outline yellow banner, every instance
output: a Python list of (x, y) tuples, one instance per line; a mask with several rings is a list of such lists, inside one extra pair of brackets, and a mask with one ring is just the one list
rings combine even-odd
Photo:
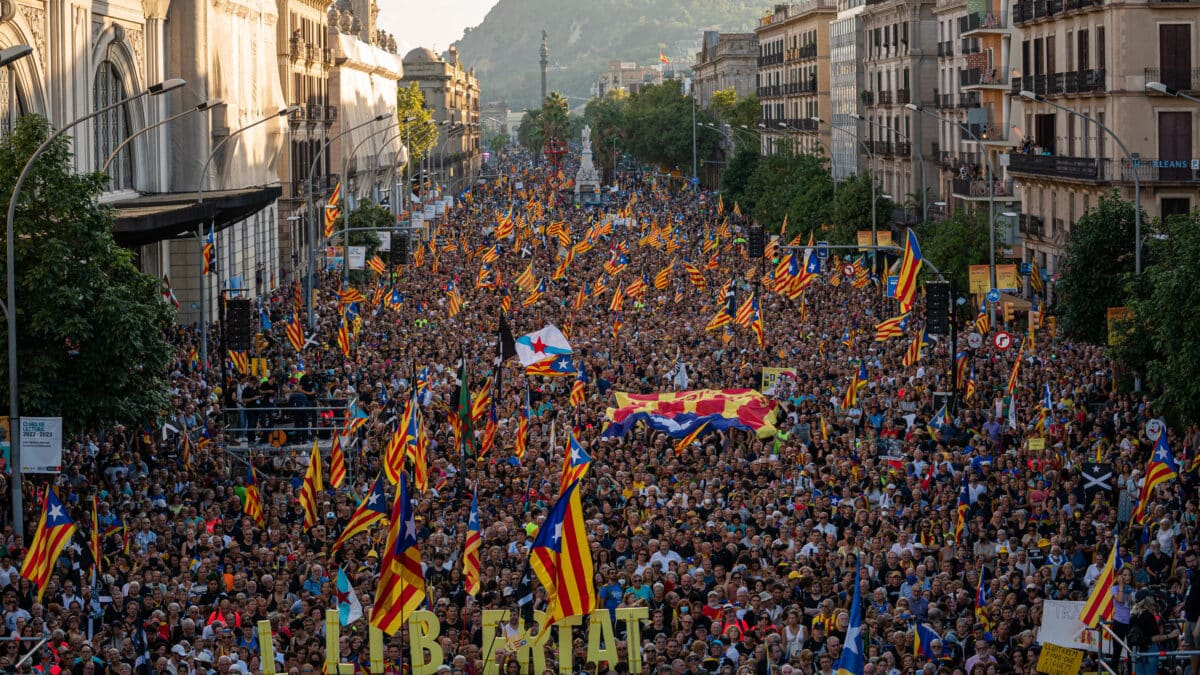
[(1036, 667), (1037, 671), (1051, 675), (1074, 675), (1080, 671), (1083, 654), (1082, 650), (1069, 648), (1047, 643), (1043, 645)]
[[(984, 295), (991, 289), (989, 266), (985, 265), (970, 265), (969, 270), (969, 292), (973, 295)], [(997, 264), (996, 269), (997, 289), (1020, 289), (1020, 276), (1017, 264)]]
[[(872, 245), (872, 232), (869, 230), (861, 230), (857, 232), (857, 242), (859, 247), (868, 247)], [(891, 246), (893, 245), (891, 232), (886, 230), (876, 230), (876, 236), (879, 246)]]
[(1122, 330), (1121, 324), (1132, 319), (1132, 314), (1127, 307), (1111, 307), (1106, 309), (1107, 341), (1108, 346), (1118, 346), (1125, 335), (1129, 333), (1128, 328)]

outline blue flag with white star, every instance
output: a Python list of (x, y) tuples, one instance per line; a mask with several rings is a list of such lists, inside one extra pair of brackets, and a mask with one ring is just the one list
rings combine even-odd
[(862, 675), (864, 670), (863, 645), (862, 637), (860, 580), (861, 576), (861, 559), (856, 561), (856, 571), (853, 596), (848, 627), (845, 637), (841, 656), (835, 666), (837, 675)]

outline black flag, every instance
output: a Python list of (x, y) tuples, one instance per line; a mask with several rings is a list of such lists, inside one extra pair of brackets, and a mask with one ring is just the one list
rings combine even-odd
[(517, 355), (515, 347), (515, 341), (508, 323), (504, 315), (500, 314), (499, 327), (498, 353), (497, 362), (502, 362)]

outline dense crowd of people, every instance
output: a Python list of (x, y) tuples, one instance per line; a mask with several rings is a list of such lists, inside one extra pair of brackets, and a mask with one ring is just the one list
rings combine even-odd
[[(326, 275), (315, 300), (318, 325), (301, 353), (284, 336), (297, 302), (290, 283), (263, 299), (267, 370), (221, 380), (215, 330), (208, 364), (196, 363), (197, 329), (177, 331), (178, 360), (170, 376), (172, 408), (150, 427), (136, 421), (75, 439), (53, 484), (81, 532), (63, 554), (43, 595), (18, 573), (25, 545), (6, 527), (0, 578), (4, 604), (0, 672), (193, 674), (262, 672), (256, 622), (270, 621), (277, 671), (291, 675), (320, 672), (325, 660), (324, 611), (337, 606), (334, 583), (341, 568), (369, 611), (384, 545), (381, 525), (353, 538), (334, 555), (330, 548), (381, 470), (381, 456), (419, 371), (428, 373), (422, 405), (430, 439), (430, 485), (414, 505), (429, 605), (441, 623), (446, 673), (483, 673), (481, 609), (515, 610), (529, 545), (558, 493), (564, 442), (573, 432), (593, 459), (583, 496), (601, 611), (646, 606), (639, 644), (644, 672), (812, 675), (834, 672), (844, 650), (854, 581), (859, 567), (865, 673), (1031, 673), (1037, 665), (1043, 602), (1086, 599), (1116, 539), (1123, 564), (1115, 591), (1117, 630), (1146, 650), (1200, 645), (1200, 561), (1197, 556), (1197, 424), (1166, 429), (1181, 475), (1155, 489), (1144, 525), (1128, 522), (1152, 444), (1146, 425), (1159, 417), (1149, 399), (1120, 391), (1102, 348), (1069, 342), (1044, 330), (1007, 351), (932, 339), (915, 364), (903, 358), (923, 326), (920, 296), (904, 336), (876, 342), (874, 325), (900, 312), (875, 281), (856, 285), (833, 260), (800, 298), (790, 299), (769, 288), (774, 260), (750, 260), (744, 239), (747, 221), (712, 194), (687, 190), (649, 174), (628, 174), (603, 209), (551, 203), (543, 172), (529, 157), (515, 153), (499, 165), (499, 179), (465, 193), (403, 265), (354, 276), (362, 295), (347, 357), (338, 347), (340, 273)], [(760, 387), (763, 368), (794, 368), (774, 389), (777, 434), (764, 439), (742, 429), (710, 433), (677, 452), (677, 440), (641, 426), (620, 439), (601, 439), (614, 393)], [(495, 366), (498, 319), (506, 291), (512, 300), (507, 319), (518, 335), (552, 323), (564, 330), (589, 377), (582, 406), (567, 403), (574, 378), (527, 377), (514, 359)], [(318, 525), (304, 529), (298, 498), (312, 426), (327, 462), (331, 435), (351, 401), (368, 416), (347, 448), (348, 481), (320, 495)], [(471, 392), (495, 382), (497, 444), (485, 457), (456, 448), (452, 428), (461, 358), (466, 358)], [(765, 345), (739, 325), (705, 331), (731, 278), (738, 302), (758, 291)], [(477, 495), (483, 542), (480, 592), (464, 591), (462, 553), (472, 495)], [(366, 673), (369, 660), (365, 619), (341, 629), (340, 658)], [(959, 352), (965, 355), (965, 377), (948, 423), (930, 431)], [(259, 526), (244, 514), (246, 461), (255, 463), (266, 523)], [(516, 234), (480, 274), (497, 220), (516, 219)], [(629, 672), (629, 663), (587, 663), (582, 631), (574, 641), (578, 673)], [(517, 460), (512, 444), (527, 395), (533, 421), (528, 453)], [(35, 528), (47, 484), (27, 480), (25, 530)], [(388, 637), (385, 673), (408, 669), (408, 642)], [(612, 312), (613, 290), (644, 277), (650, 288)], [(91, 561), (86, 540), (95, 495), (103, 558)], [(530, 264), (546, 289), (532, 301), (514, 283)], [(493, 656), (508, 674), (526, 670), (502, 643)], [(862, 363), (868, 380), (851, 406), (842, 397)], [(555, 280), (564, 247), (584, 242), (595, 235)], [(273, 428), (294, 427), (283, 446), (264, 445)], [(957, 537), (959, 496), (970, 496), (964, 531)], [(1015, 359), (1021, 359), (1014, 397), (1005, 399)], [(701, 270), (705, 289), (692, 282), (683, 261)], [(918, 625), (937, 637), (913, 649)], [(1197, 663), (1185, 660), (1155, 663), (1168, 672)], [(15, 663), (42, 637), (48, 638), (19, 669)], [(1094, 466), (1111, 473), (1098, 487)], [(665, 288), (652, 281), (669, 266)]]

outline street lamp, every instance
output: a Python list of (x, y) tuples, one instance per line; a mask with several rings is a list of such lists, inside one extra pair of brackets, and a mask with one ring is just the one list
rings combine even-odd
[(1200, 98), (1194, 97), (1160, 82), (1153, 81), (1146, 83), (1146, 89), (1162, 94), (1188, 100), (1193, 102), (1200, 103)]
[[(989, 279), (990, 289), (997, 289), (997, 279), (995, 257), (996, 242), (995, 237), (995, 182), (998, 175), (989, 153), (984, 152), (983, 155), (988, 164), (990, 172), (988, 183), (989, 195), (988, 194), (989, 214), (988, 220), (989, 226)], [(905, 107), (913, 111), (927, 115), (943, 123), (956, 126), (978, 143), (981, 142), (978, 136), (965, 125), (954, 120), (928, 111), (921, 106), (909, 102)], [(992, 326), (996, 326), (996, 310), (995, 303), (989, 303), (989, 321)]]
[[(33, 152), (24, 165), (13, 188), (8, 206), (6, 228), (6, 280), (7, 292), (5, 306), (8, 336), (10, 447), (10, 466), (14, 467), (12, 474), (12, 502), (15, 534), (19, 538), (24, 536), (19, 419), (14, 245), (14, 228), (16, 208), (22, 187), (38, 157), (56, 140), (77, 125), (124, 105), (134, 103), (147, 96), (156, 96), (179, 88), (187, 84), (183, 79), (173, 78), (150, 86), (143, 91), (77, 118), (50, 134)], [(31, 53), (33, 49), (22, 45), (0, 51), (0, 65), (7, 65)]]
[[(877, 228), (877, 209), (876, 186), (875, 176), (871, 175), (870, 180), (872, 197), (871, 198), (872, 247), (872, 256), (873, 266), (878, 245)], [(851, 136), (851, 131), (841, 125), (826, 121), (818, 117), (814, 116), (809, 118), (818, 124), (826, 124), (833, 130), (837, 130)], [(870, 159), (871, 165), (874, 166), (875, 162), (875, 157), (870, 147), (857, 137), (857, 132), (853, 136), (865, 151)]]
[[(390, 114), (384, 113), (359, 124), (346, 129), (328, 140), (320, 149), (310, 164), (310, 168), (306, 176), (306, 213), (308, 220), (308, 237), (309, 247), (306, 280), (305, 284), (307, 321), (312, 330), (316, 329), (314, 308), (312, 300), (313, 290), (313, 259), (315, 255), (315, 244), (317, 240), (315, 229), (315, 221), (312, 178), (321, 159), (334, 142), (346, 135), (365, 126), (391, 118)], [(417, 119), (409, 116), (406, 121)]]
[[(233, 131), (214, 146), (208, 155), (202, 169), (197, 194), (197, 203), (202, 205), (204, 196), (208, 183), (208, 169), (217, 152), (229, 141), (236, 136), (250, 129), (277, 118), (284, 117), (299, 110), (299, 106), (290, 106)], [(199, 267), (200, 316), (201, 334), (202, 339), (201, 350), (201, 363), (208, 364), (207, 319), (207, 285), (202, 263)], [(204, 235), (203, 221), (198, 228), (198, 242), (203, 257)], [(220, 292), (220, 273), (217, 269), (218, 293)]]
[(1089, 116), (1048, 100), (1043, 96), (1027, 90), (1022, 90), (1019, 95), (1027, 100), (1043, 103), (1076, 116), (1087, 122), (1094, 124), (1112, 137), (1125, 155), (1130, 167), (1134, 182), (1135, 200), (1135, 274), (1140, 275), (1142, 270), (1141, 250), (1142, 246), (1141, 219), (1140, 181), (1135, 163), (1132, 155), (1120, 137), (1109, 128), (1095, 119)]
[(830, 165), (830, 175), (834, 193), (836, 194), (837, 186), (835, 167), (835, 160), (830, 146), (821, 139), (820, 134), (797, 127), (791, 126), (784, 122), (779, 122), (778, 126), (786, 130), (793, 131), (799, 134), (807, 135), (812, 137), (820, 147), (828, 153)]
[(347, 206), (343, 220), (344, 245), (343, 258), (343, 264), (344, 278), (346, 286), (350, 285), (349, 250), (350, 246), (349, 233), (350, 226), (349, 222), (350, 216), (356, 205), (357, 201), (351, 202), (351, 195), (349, 189), (349, 169), (350, 159), (356, 155), (359, 148), (366, 142), (377, 136), (390, 130), (390, 128), (385, 128), (370, 133), (357, 143), (349, 153), (345, 153), (343, 157), (343, 168), (344, 194)]
[(882, 130), (889, 131), (905, 139), (909, 144), (911, 148), (915, 148), (917, 155), (920, 170), (922, 205), (922, 222), (928, 221), (928, 201), (926, 193), (927, 188), (924, 158), (919, 144), (913, 144), (911, 137), (897, 129), (892, 128), (878, 122), (865, 117), (857, 113), (850, 113), (848, 117), (876, 126)]
[(207, 100), (184, 111), (142, 128), (126, 138), (119, 144), (105, 160), (101, 168), (101, 173), (107, 173), (109, 166), (121, 150), (137, 137), (158, 127), (180, 118), (194, 113), (206, 111), (225, 104), (221, 98)]
[(5, 67), (30, 54), (34, 49), (28, 45), (17, 45), (0, 50), (0, 67)]

